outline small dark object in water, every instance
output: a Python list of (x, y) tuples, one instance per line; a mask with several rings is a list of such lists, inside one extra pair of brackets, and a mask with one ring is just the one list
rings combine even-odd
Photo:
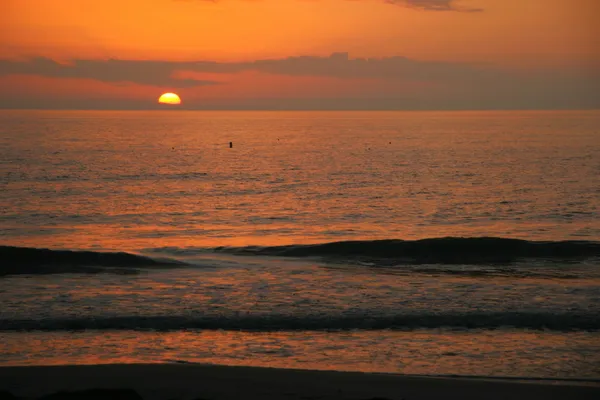
[(232, 142), (229, 142), (229, 148), (232, 148), (233, 146)]
[(137, 392), (132, 389), (90, 389), (86, 390), (69, 392), (67, 391), (55, 393), (38, 398), (38, 400), (113, 400), (144, 400)]

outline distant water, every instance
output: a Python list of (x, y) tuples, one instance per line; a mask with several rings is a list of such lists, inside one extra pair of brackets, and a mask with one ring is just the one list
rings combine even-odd
[(410, 373), (600, 379), (600, 112), (78, 112), (2, 111), (0, 115), (0, 342), (0, 365), (125, 362), (206, 362), (224, 364)]

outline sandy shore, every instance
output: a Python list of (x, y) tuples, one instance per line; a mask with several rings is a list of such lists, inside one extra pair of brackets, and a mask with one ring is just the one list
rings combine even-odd
[(132, 388), (144, 399), (250, 399), (286, 399), (321, 400), (336, 399), (359, 400), (364, 399), (417, 400), (450, 399), (528, 399), (562, 399), (600, 399), (600, 386), (571, 384), (546, 381), (526, 382), (483, 379), (439, 378), (412, 377), (399, 375), (277, 369), (176, 364), (55, 366), (43, 367), (0, 367), (0, 391), (8, 391), (15, 395), (33, 398), (59, 391), (71, 391), (95, 388)]

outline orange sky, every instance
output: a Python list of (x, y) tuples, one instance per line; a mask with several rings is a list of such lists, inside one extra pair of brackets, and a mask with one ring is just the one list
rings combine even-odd
[[(216, 61), (225, 66), (238, 65), (235, 72), (194, 70), (193, 74), (203, 74), (219, 84), (180, 89), (200, 106), (209, 106), (211, 99), (228, 99), (233, 107), (238, 99), (265, 98), (325, 98), (348, 97), (369, 99), (417, 96), (443, 105), (458, 95), (458, 104), (476, 102), (470, 87), (460, 86), (455, 80), (428, 82), (422, 76), (378, 77), (376, 71), (365, 77), (363, 73), (352, 76), (308, 69), (306, 73), (258, 70), (238, 64), (266, 60), (280, 60), (303, 55), (326, 58), (336, 52), (349, 53), (350, 57), (384, 58), (400, 56), (419, 62), (437, 62), (451, 70), (457, 62), (516, 74), (515, 83), (529, 81), (523, 74), (535, 77), (535, 86), (526, 93), (535, 101), (535, 93), (546, 92), (545, 84), (551, 86), (560, 80), (555, 96), (564, 98), (566, 87), (588, 87), (597, 80), (596, 70), (600, 70), (600, 32), (593, 15), (600, 15), (600, 1), (591, 0), (399, 0), (394, 5), (382, 0), (155, 0), (3, 0), (0, 34), (0, 94), (16, 96), (20, 105), (27, 106), (55, 96), (76, 101), (94, 98), (121, 100), (134, 99), (151, 102), (169, 85), (99, 78), (94, 73), (65, 71), (31, 68), (23, 62), (38, 56), (65, 63), (75, 60), (107, 60)], [(593, 93), (584, 93), (580, 102), (594, 104)], [(345, 69), (344, 63), (340, 62), (324, 69)], [(480, 84), (494, 89), (494, 77)], [(181, 67), (175, 67), (173, 74), (182, 76)], [(4, 101), (0, 106), (11, 106)]]

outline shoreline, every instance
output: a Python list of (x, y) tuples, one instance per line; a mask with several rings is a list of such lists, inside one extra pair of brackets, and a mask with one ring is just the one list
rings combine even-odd
[(458, 398), (462, 400), (471, 399), (550, 399), (591, 399), (600, 398), (600, 382), (591, 380), (566, 380), (546, 378), (512, 378), (449, 376), (430, 376), (292, 369), (176, 363), (164, 364), (114, 364), (0, 367), (0, 391), (7, 391), (18, 397), (34, 398), (62, 391), (76, 391), (92, 389), (133, 389), (144, 399), (152, 400), (171, 399), (282, 399), (293, 399), (316, 400), (339, 399), (357, 400), (384, 399), (425, 400)]

